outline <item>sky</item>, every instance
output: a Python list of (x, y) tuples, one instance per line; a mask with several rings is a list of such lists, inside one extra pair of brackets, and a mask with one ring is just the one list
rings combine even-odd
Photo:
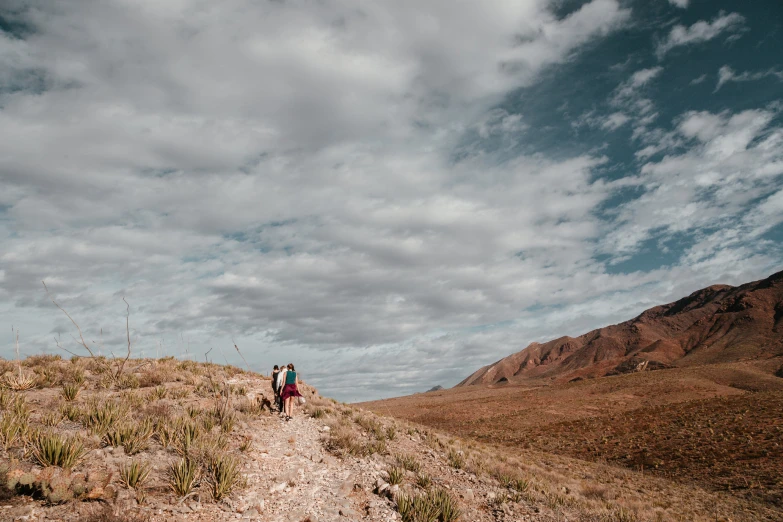
[(12, 328), (18, 330), (21, 356), (43, 353), (83, 353), (73, 339), (76, 329), (48, 298), (42, 286), (76, 320), (94, 350), (107, 355), (125, 349), (126, 304), (134, 356), (172, 356), (245, 366), (234, 342), (252, 369), (267, 373), (274, 364), (294, 362), (303, 379), (343, 402), (369, 400), (452, 386), (474, 371), (530, 344), (615, 323), (711, 284), (742, 284), (783, 270), (783, 4), (778, 0), (502, 0), (481, 2), (446, 0), (291, 0), (51, 1), (4, 0), (0, 5), (0, 324), (0, 357), (15, 358)]

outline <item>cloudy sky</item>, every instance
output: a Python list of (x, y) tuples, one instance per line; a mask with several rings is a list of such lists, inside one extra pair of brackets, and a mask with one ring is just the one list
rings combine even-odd
[(0, 5), (0, 318), (0, 356), (13, 357), (11, 326), (19, 329), (22, 355), (56, 351), (55, 335), (72, 351), (74, 326), (47, 298), (41, 280), (95, 342), (103, 335), (103, 353), (123, 348), (126, 297), (136, 355), (190, 357), (242, 364), (232, 345), (232, 336), (253, 368), (266, 372), (274, 363), (296, 362), (304, 378), (340, 400), (370, 400), (452, 385), (481, 366), (539, 341), (628, 319), (645, 309), (714, 283), (740, 284), (783, 270), (783, 4), (778, 0), (508, 0), (486, 1), (226, 0), (108, 0), (96, 1), (4, 0)]

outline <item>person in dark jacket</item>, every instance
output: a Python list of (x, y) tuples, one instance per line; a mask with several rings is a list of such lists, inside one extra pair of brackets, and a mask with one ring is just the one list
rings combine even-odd
[(280, 401), (280, 388), (278, 385), (278, 381), (277, 377), (280, 372), (278, 365), (275, 365), (271, 374), (271, 385), (274, 397), (274, 402), (280, 411), (282, 411), (282, 407)]

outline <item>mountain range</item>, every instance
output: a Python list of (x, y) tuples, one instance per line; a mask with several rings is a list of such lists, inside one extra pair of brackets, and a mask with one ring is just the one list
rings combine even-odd
[(535, 342), (520, 351), (479, 369), (456, 386), (504, 384), (508, 382), (549, 381), (558, 383), (617, 374), (773, 357), (783, 355), (783, 270), (765, 279), (739, 286), (715, 285), (699, 290), (675, 302), (654, 307), (626, 322), (597, 329), (577, 337), (564, 336), (542, 344)]

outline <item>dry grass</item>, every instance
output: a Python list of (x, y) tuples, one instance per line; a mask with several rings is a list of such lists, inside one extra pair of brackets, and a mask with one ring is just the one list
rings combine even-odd
[[(107, 485), (85, 477), (107, 477), (117, 483), (108, 487), (132, 488), (139, 504), (167, 502), (166, 496), (198, 493), (205, 499), (224, 500), (245, 483), (238, 456), (252, 448), (252, 438), (248, 432), (236, 430), (238, 423), (264, 413), (244, 396), (249, 388), (247, 384), (230, 385), (229, 378), (246, 375), (243, 371), (230, 367), (169, 359), (138, 361), (130, 360), (126, 371), (117, 379), (112, 378), (110, 361), (99, 358), (74, 358), (66, 361), (56, 355), (26, 358), (19, 366), (0, 360), (0, 385), (18, 381), (19, 375), (35, 378), (35, 388), (24, 386), (0, 386), (0, 489), (3, 495), (32, 495), (51, 504), (95, 499)], [(131, 461), (107, 461), (100, 456), (85, 458), (87, 452), (102, 446), (121, 448), (124, 454), (138, 456)], [(68, 475), (56, 475), (53, 484), (47, 476), (29, 472), (33, 464), (61, 470)], [(160, 450), (164, 451), (164, 466), (154, 470), (150, 463), (153, 452), (160, 460)], [(80, 520), (96, 519), (86, 504)], [(6, 481), (5, 473), (12, 473), (22, 481)], [(195, 391), (200, 384), (207, 393), (201, 398)], [(159, 484), (170, 485), (169, 494)], [(260, 377), (248, 374), (250, 381)]]

